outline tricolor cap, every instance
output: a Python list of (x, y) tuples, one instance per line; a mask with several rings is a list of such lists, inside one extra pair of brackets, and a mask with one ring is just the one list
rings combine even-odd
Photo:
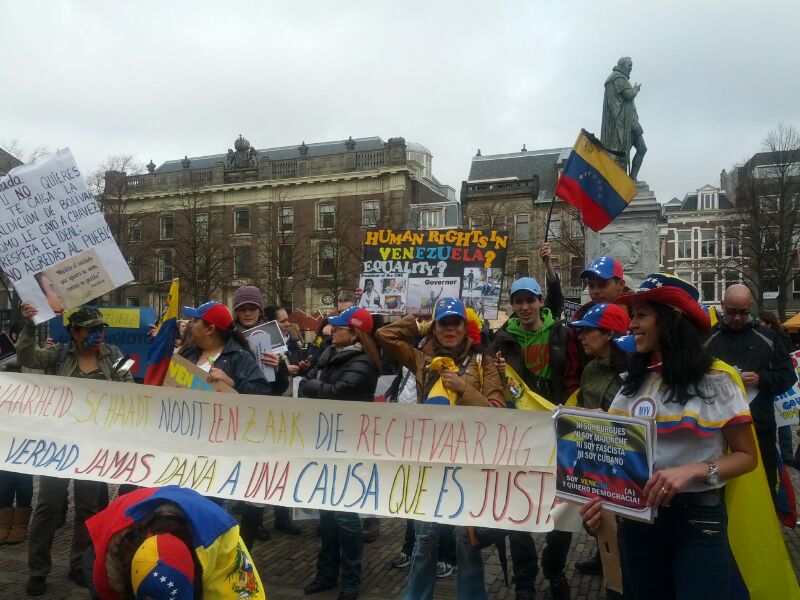
[(580, 278), (585, 278), (593, 276), (606, 280), (614, 278), (620, 279), (624, 279), (624, 271), (622, 265), (617, 259), (612, 256), (602, 256), (593, 260), (580, 275)]
[(568, 323), (568, 326), (573, 328), (590, 327), (608, 330), (617, 334), (623, 335), (628, 333), (630, 322), (630, 318), (625, 309), (614, 304), (601, 303), (595, 305), (585, 312), (584, 316), (579, 320)]
[(614, 343), (623, 351), (627, 353), (635, 353), (636, 349), (635, 338), (633, 334), (621, 336), (613, 339)]
[(172, 534), (159, 534), (147, 538), (138, 548), (131, 561), (131, 581), (136, 600), (194, 600), (194, 586), (195, 566), (189, 549), (182, 541)]
[(464, 303), (459, 299), (451, 297), (445, 297), (438, 300), (433, 311), (433, 320), (438, 321), (443, 318), (449, 316), (457, 316), (465, 320), (466, 320), (466, 309)]
[(543, 296), (541, 287), (538, 281), (532, 277), (522, 277), (513, 282), (511, 288), (510, 295), (512, 298), (514, 294), (519, 291), (528, 291), (536, 296), (541, 297)]
[(347, 309), (337, 316), (329, 317), (327, 322), (331, 325), (337, 327), (351, 327), (362, 331), (366, 333), (371, 333), (373, 326), (373, 319), (371, 314), (366, 308), (353, 306)]
[(183, 309), (184, 314), (192, 318), (201, 318), (207, 322), (222, 330), (226, 330), (230, 329), (233, 323), (233, 317), (227, 306), (216, 301), (209, 301), (196, 308), (185, 306)]

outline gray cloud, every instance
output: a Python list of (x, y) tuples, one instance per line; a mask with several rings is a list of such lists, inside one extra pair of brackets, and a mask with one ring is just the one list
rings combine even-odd
[(552, 3), (523, 1), (490, 3), (412, 1), (400, 4), (367, 2), (237, 3), (89, 2), (23, 3), (6, 0), (0, 50), (7, 57), (0, 113), (0, 140), (18, 138), (26, 146), (70, 147), (86, 171), (111, 154), (134, 153), (143, 162), (224, 152), (241, 132), (259, 148), (371, 135), (400, 136), (426, 144), (434, 154), (434, 170), (440, 179), (458, 189), (477, 147), (485, 154), (571, 145), (581, 127), (598, 132), (604, 80), (620, 55), (631, 55), (634, 61), (633, 80), (643, 83), (637, 104), (649, 151), (641, 173), (663, 202), (717, 180), (719, 171), (757, 151), (764, 135), (780, 121), (800, 126), (800, 52), (796, 51), (800, 22), (800, 2), (586, 2)]

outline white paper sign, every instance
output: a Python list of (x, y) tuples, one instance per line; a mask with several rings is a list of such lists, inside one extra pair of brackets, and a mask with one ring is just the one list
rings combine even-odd
[(0, 266), (12, 283), (23, 302), (31, 303), (39, 310), (34, 322), (40, 323), (129, 282), (134, 278), (116, 243), (101, 211), (69, 149), (64, 149), (15, 168), (0, 181)]

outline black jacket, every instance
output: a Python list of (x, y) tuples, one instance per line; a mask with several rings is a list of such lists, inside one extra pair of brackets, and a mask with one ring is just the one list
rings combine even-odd
[[(219, 368), (234, 381), (233, 387), (238, 393), (245, 394), (280, 395), (288, 388), (288, 377), (285, 365), (276, 370), (276, 381), (272, 383), (267, 382), (259, 366), (251, 352), (240, 345), (235, 338), (231, 337), (226, 343), (219, 357), (214, 363), (214, 367)], [(199, 347), (192, 345), (183, 349), (179, 354), (196, 365), (202, 351)]]
[(329, 346), (313, 361), (307, 373), (299, 384), (299, 397), (344, 400), (373, 401), (378, 377), (378, 371), (368, 355), (362, 350), (347, 348), (337, 351), (337, 347)]
[(740, 330), (731, 329), (721, 320), (712, 330), (706, 345), (713, 356), (743, 371), (756, 372), (759, 377), (758, 394), (749, 405), (756, 430), (775, 432), (774, 397), (788, 390), (797, 380), (786, 343), (776, 332), (753, 321)]
[(567, 328), (560, 318), (564, 305), (564, 300), (559, 281), (557, 277), (556, 280), (547, 283), (547, 294), (545, 302), (545, 307), (550, 309), (555, 321), (550, 334), (549, 347), (549, 361), (552, 375), (550, 380), (543, 379), (536, 376), (526, 367), (520, 346), (515, 337), (507, 331), (507, 322), (498, 330), (489, 350), (489, 355), (493, 357), (498, 351), (502, 352), (507, 364), (517, 372), (531, 390), (541, 395), (554, 404), (563, 404), (568, 398), (568, 392), (565, 380), (566, 361)]

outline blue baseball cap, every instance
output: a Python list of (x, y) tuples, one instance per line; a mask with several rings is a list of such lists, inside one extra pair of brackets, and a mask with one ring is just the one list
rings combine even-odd
[(535, 295), (535, 296), (542, 297), (543, 295), (541, 287), (538, 281), (532, 277), (522, 277), (513, 282), (511, 288), (510, 295), (512, 298), (514, 294), (519, 291), (528, 291)]
[(585, 312), (582, 318), (577, 321), (569, 322), (568, 326), (573, 328), (590, 327), (604, 329), (622, 335), (627, 334), (630, 322), (630, 318), (626, 310), (620, 306), (613, 304), (602, 303), (595, 305)]
[(602, 256), (593, 260), (580, 275), (580, 278), (585, 278), (590, 276), (594, 276), (606, 280), (614, 278), (620, 279), (624, 279), (624, 271), (621, 263), (612, 256)]
[(443, 297), (437, 301), (436, 305), (433, 312), (433, 320), (437, 321), (447, 316), (458, 316), (465, 320), (466, 320), (466, 311), (464, 303), (459, 299), (451, 297)]

